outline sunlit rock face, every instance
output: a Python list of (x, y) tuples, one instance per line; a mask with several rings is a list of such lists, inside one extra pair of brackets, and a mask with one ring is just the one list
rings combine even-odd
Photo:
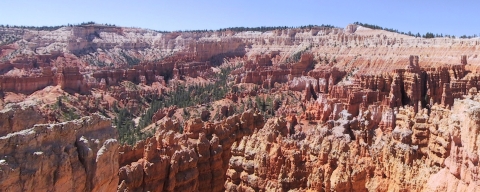
[(98, 115), (93, 115), (76, 120), (57, 124), (38, 124), (19, 131), (9, 133), (0, 137), (1, 155), (0, 169), (2, 174), (0, 187), (6, 191), (115, 191), (118, 181), (118, 151), (117, 132), (111, 125), (110, 120)]
[[(152, 30), (95, 25), (62, 28), (52, 31), (5, 28), (0, 35), (13, 35), (17, 40), (8, 43), (0, 42), (0, 173), (0, 189), (7, 191), (295, 191), (479, 191), (478, 163), (480, 151), (478, 110), (480, 105), (479, 89), (480, 43), (479, 39), (431, 38), (417, 38), (381, 30), (374, 30), (356, 25), (348, 25), (345, 29), (324, 27), (281, 29), (263, 32), (226, 30), (222, 31), (160, 33)], [(222, 99), (209, 103), (196, 103), (191, 107), (170, 106), (151, 111), (152, 115), (143, 131), (152, 131), (154, 136), (142, 139), (132, 146), (119, 144), (120, 137), (111, 120), (95, 113), (100, 112), (114, 120), (120, 109), (128, 109), (135, 125), (159, 96), (171, 97), (169, 92), (183, 87), (204, 85), (220, 81), (219, 74), (228, 67), (232, 69), (225, 79), (228, 91)], [(70, 109), (75, 109), (78, 115), (77, 120), (66, 120)], [(201, 94), (196, 90), (188, 93), (188, 98)], [(198, 109), (196, 116), (185, 115)]]
[(246, 135), (250, 135), (255, 130), (261, 129), (264, 123), (262, 116), (250, 110), (238, 115), (234, 115), (216, 123), (204, 122), (200, 119), (191, 119), (186, 123), (183, 134), (178, 133), (179, 128), (179, 124), (168, 118), (158, 121), (157, 124), (155, 137), (150, 138), (137, 144), (133, 147), (127, 146), (120, 147), (120, 163), (121, 167), (119, 171), (120, 182), (119, 190), (124, 191), (163, 191), (224, 191), (225, 173), (231, 160), (232, 154), (231, 149), (233, 144), (239, 141)]

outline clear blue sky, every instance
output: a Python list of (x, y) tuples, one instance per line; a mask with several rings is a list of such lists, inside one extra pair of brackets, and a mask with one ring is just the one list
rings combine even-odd
[(312, 24), (328, 24), (343, 27), (356, 21), (378, 25), (384, 27), (393, 28), (406, 32), (410, 31), (424, 33), (429, 32), (456, 35), (467, 35), (480, 34), (480, 1), (428, 0), (352, 0), (348, 1), (328, 0), (276, 0), (208, 0), (115, 0), (28, 0), (1, 0), (0, 24), (41, 26), (48, 25), (76, 24), (85, 21), (114, 24), (118, 26), (149, 28), (159, 30), (212, 29), (241, 26), (249, 27), (264, 26), (296, 26)]

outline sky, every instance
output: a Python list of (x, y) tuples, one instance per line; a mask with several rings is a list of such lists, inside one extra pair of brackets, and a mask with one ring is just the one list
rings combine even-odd
[(415, 0), (307, 0), (211, 0), (80, 0), (1, 0), (0, 24), (38, 26), (48, 26), (74, 24), (90, 21), (112, 24), (119, 26), (144, 28), (170, 31), (175, 30), (216, 29), (230, 27), (287, 26), (293, 26), (330, 24), (339, 27), (343, 27), (356, 21), (397, 29), (400, 31), (424, 34), (428, 32), (456, 35), (480, 35), (480, 1), (452, 0)]

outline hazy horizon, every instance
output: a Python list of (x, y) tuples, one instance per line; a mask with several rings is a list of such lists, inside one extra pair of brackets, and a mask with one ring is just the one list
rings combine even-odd
[(342, 28), (356, 21), (380, 26), (386, 28), (392, 28), (400, 31), (425, 34), (427, 32), (447, 34), (458, 36), (480, 34), (479, 20), (480, 14), (476, 9), (480, 4), (480, 2), (468, 2), (464, 3), (452, 2), (426, 1), (418, 2), (414, 1), (388, 2), (377, 0), (365, 1), (361, 2), (352, 0), (339, 2), (306, 0), (293, 2), (287, 1), (267, 1), (257, 2), (249, 0), (243, 1), (222, 1), (216, 0), (204, 2), (190, 0), (182, 1), (128, 1), (122, 0), (114, 2), (79, 1), (66, 2), (57, 0), (48, 0), (40, 2), (18, 1), (6, 1), (0, 2), (0, 6), (5, 8), (0, 14), (0, 24), (6, 25), (29, 26), (55, 26), (73, 24), (91, 21), (101, 24), (113, 24), (124, 27), (136, 27), (164, 31), (195, 30), (214, 30), (224, 28), (235, 27), (287, 26), (292, 27), (327, 24)]

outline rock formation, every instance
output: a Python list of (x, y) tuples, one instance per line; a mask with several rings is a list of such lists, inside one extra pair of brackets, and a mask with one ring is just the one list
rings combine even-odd
[[(279, 29), (265, 32), (224, 30), (201, 32), (181, 32), (161, 33), (150, 30), (98, 25), (84, 25), (48, 31), (10, 28), (0, 30), (0, 37), (8, 35), (19, 39), (0, 46), (0, 121), (0, 189), (11, 191), (197, 191), (479, 191), (479, 146), (480, 66), (478, 38), (467, 39), (445, 38), (421, 38), (349, 24), (345, 29), (325, 27)], [(133, 146), (118, 144), (116, 140), (127, 133), (117, 134), (110, 121), (94, 112), (111, 117), (119, 130), (122, 125), (142, 134), (152, 132), (155, 136), (143, 137)], [(203, 97), (195, 103), (181, 102), (199, 95)], [(225, 86), (204, 92), (206, 86), (221, 84)], [(177, 98), (175, 90), (188, 90)], [(73, 121), (61, 122), (79, 116), (88, 116)]]
[(374, 120), (371, 112), (367, 111), (357, 117), (353, 117), (344, 110), (337, 121), (327, 121), (327, 126), (320, 126), (308, 132), (300, 132), (289, 136), (285, 118), (269, 119), (264, 128), (234, 144), (227, 174), (226, 190), (231, 191), (242, 191), (255, 190), (278, 191), (291, 189), (321, 191), (375, 191), (392, 190), (439, 191), (475, 191), (479, 188), (475, 163), (478, 155), (477, 149), (472, 147), (478, 140), (478, 134), (471, 128), (478, 126), (475, 116), (480, 97), (476, 96), (474, 100), (468, 99), (455, 102), (451, 113), (437, 105), (433, 107), (430, 116), (424, 110), (416, 114), (414, 122), (410, 119), (414, 113), (413, 108), (401, 108), (396, 116), (397, 120), (395, 129), (390, 133), (382, 133), (369, 123)]
[(250, 110), (240, 115), (236, 115), (229, 117), (223, 121), (216, 123), (205, 123), (198, 119), (192, 119), (187, 122), (183, 131), (183, 134), (179, 133), (179, 124), (169, 119), (164, 119), (157, 122), (155, 137), (149, 138), (147, 140), (137, 143), (135, 147), (125, 146), (120, 147), (120, 165), (119, 176), (120, 180), (119, 191), (126, 191), (224, 191), (225, 174), (231, 155), (231, 146), (236, 142), (242, 139), (244, 135), (249, 135), (255, 130), (263, 127), (263, 117)]
[(69, 122), (57, 124), (37, 124), (30, 128), (10, 133), (0, 137), (1, 154), (0, 165), (0, 189), (8, 191), (115, 191), (118, 181), (118, 147), (116, 130), (110, 125), (110, 120), (98, 115), (94, 115)]
[(41, 116), (39, 110), (35, 105), (35, 103), (22, 103), (18, 104), (13, 104), (9, 105), (4, 109), (0, 111), (0, 136), (6, 136), (7, 134), (16, 132), (24, 130), (26, 128), (32, 127), (36, 124), (41, 124), (46, 122), (45, 117)]

